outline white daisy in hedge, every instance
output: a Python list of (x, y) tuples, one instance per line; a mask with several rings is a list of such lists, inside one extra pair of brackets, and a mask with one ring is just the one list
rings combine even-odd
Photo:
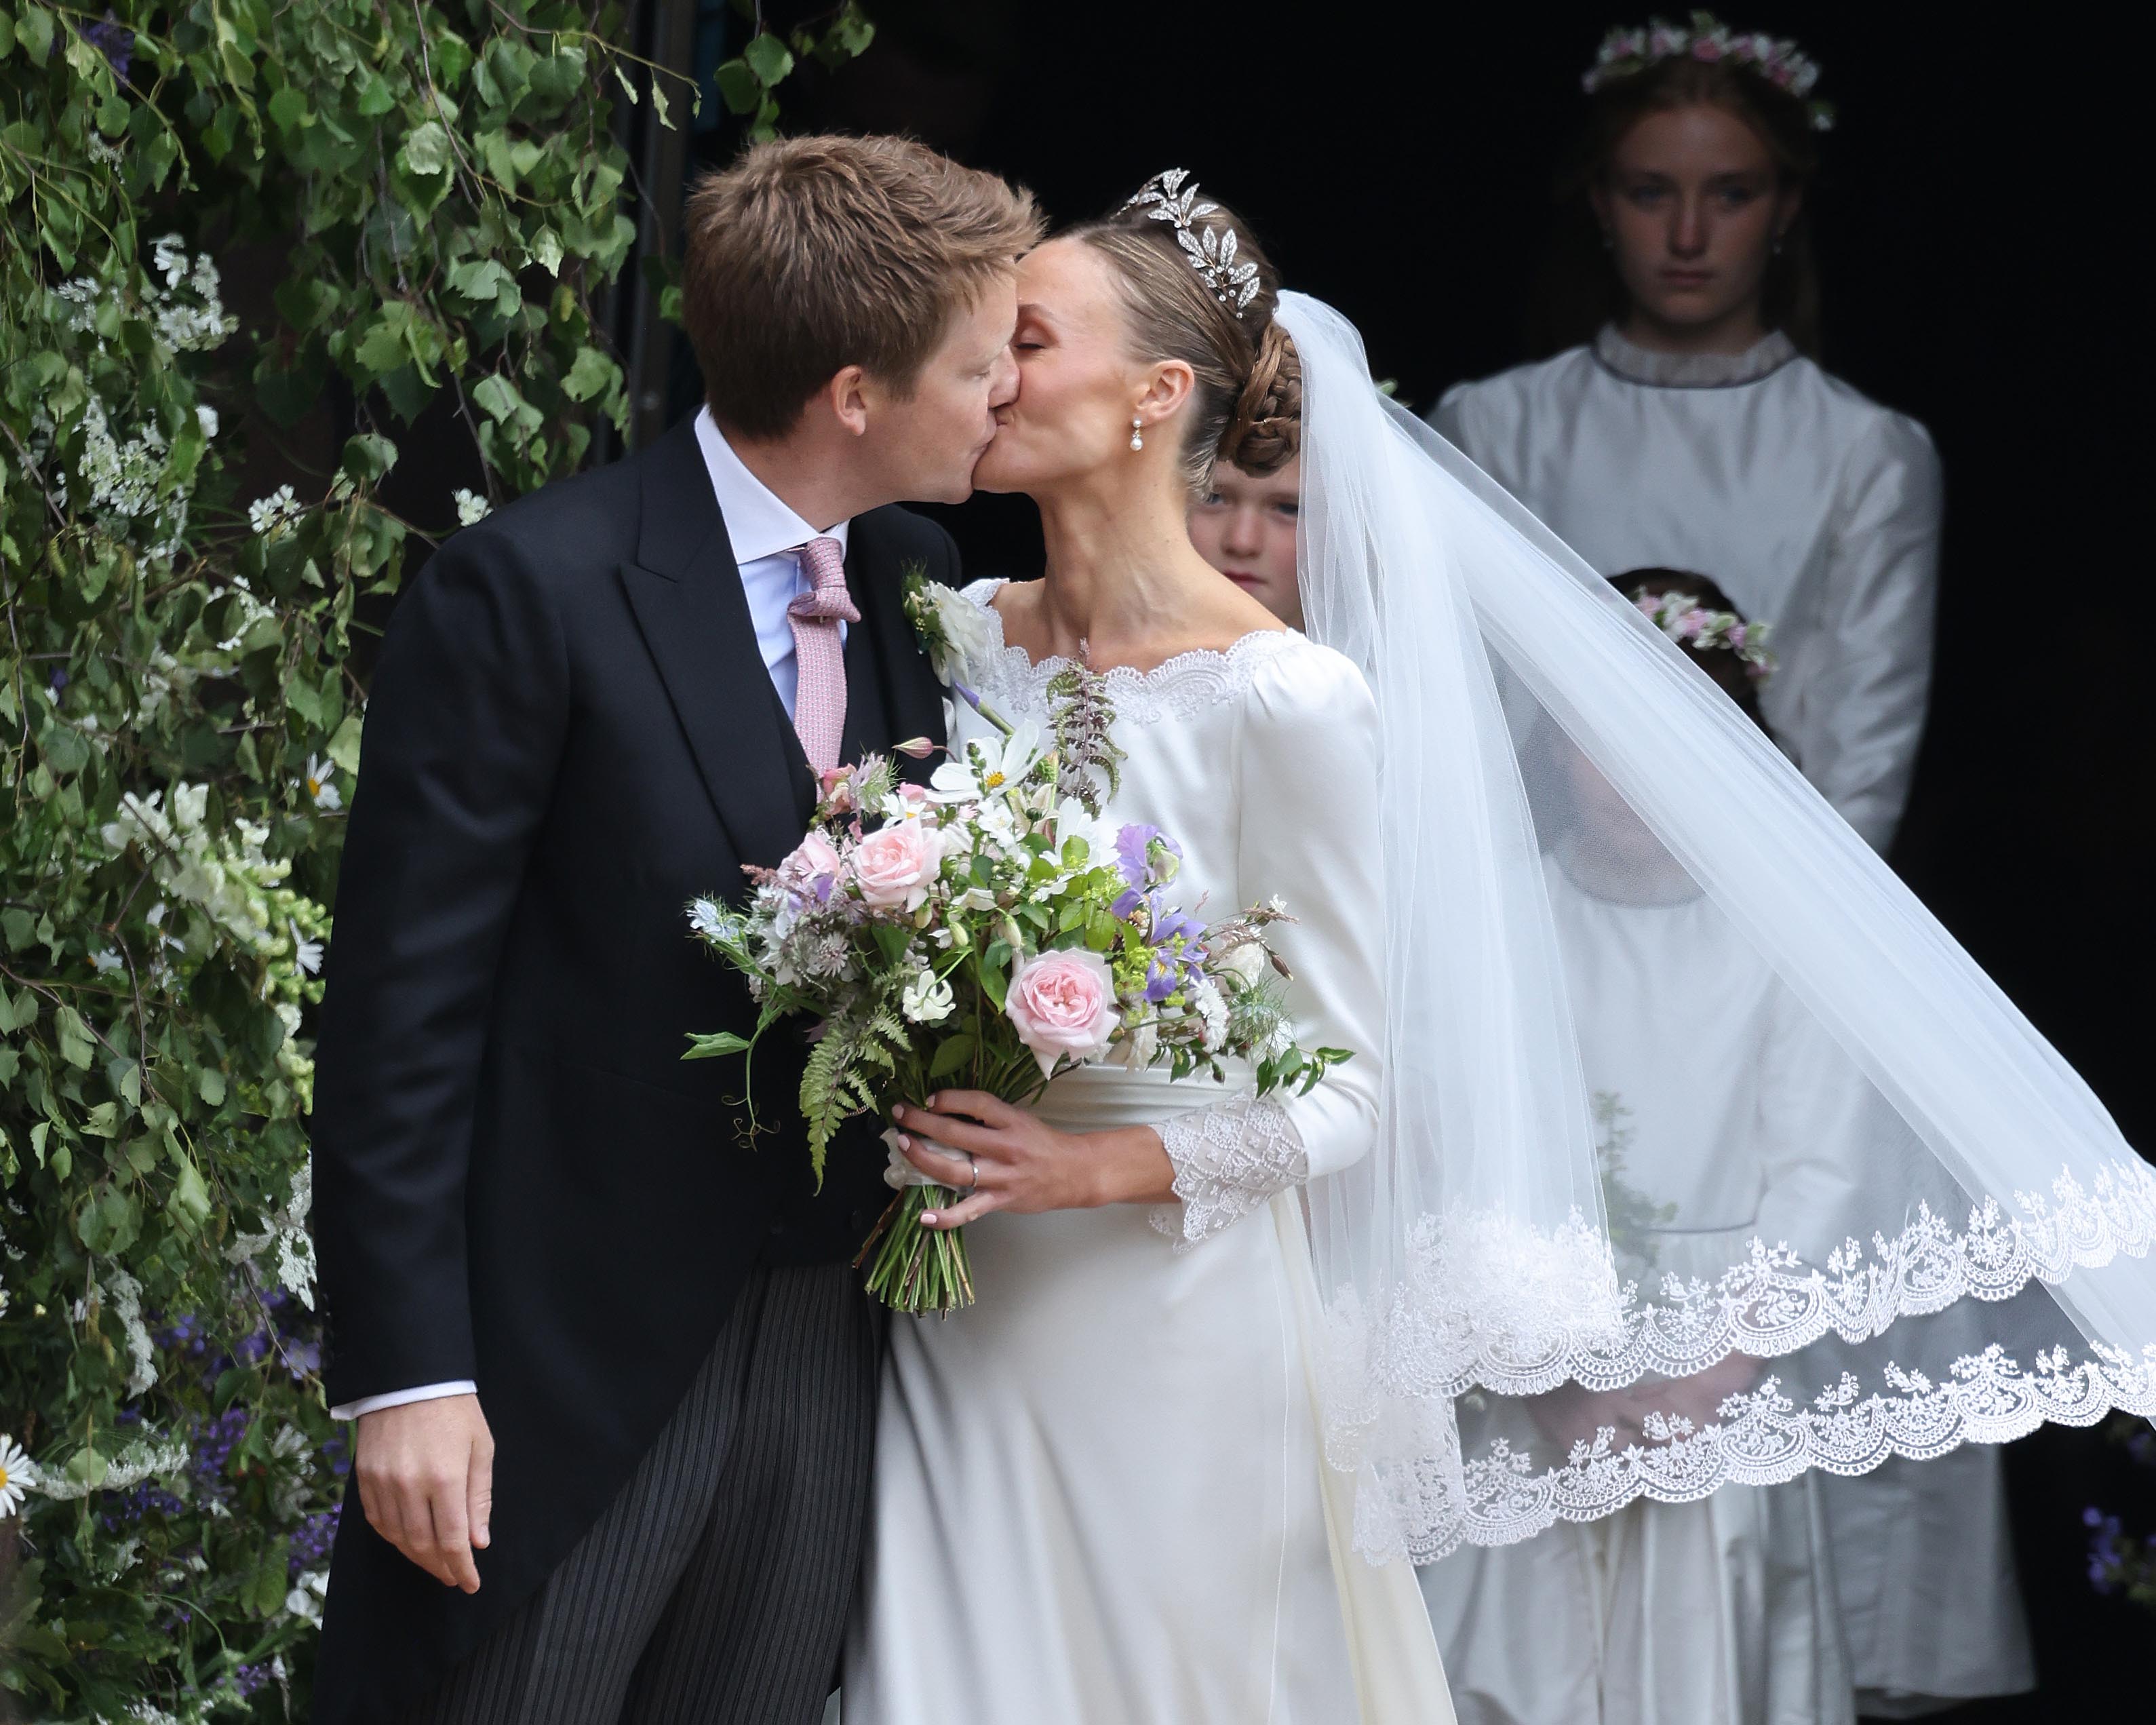
[(28, 1455), (9, 1435), (0, 1434), (0, 1521), (12, 1517), (18, 1511), (29, 1489), (37, 1483), (37, 1470)]
[(322, 942), (305, 938), (296, 923), (289, 923), (294, 946), (295, 962), (302, 972), (310, 976), (318, 973), (321, 963), (324, 948)]
[(335, 763), (320, 756), (311, 756), (305, 768), (303, 781), (304, 788), (317, 809), (326, 813), (336, 813), (342, 809), (341, 795), (331, 778)]

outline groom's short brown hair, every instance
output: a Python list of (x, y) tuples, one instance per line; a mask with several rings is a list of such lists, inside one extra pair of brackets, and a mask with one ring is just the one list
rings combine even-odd
[(682, 319), (701, 367), (709, 406), (721, 425), (753, 439), (782, 434), (797, 423), (808, 399), (841, 368), (855, 363), (905, 393), (958, 312), (1040, 239), (1044, 224), (1031, 195), (993, 175), (965, 167), (912, 141), (887, 136), (809, 136), (752, 145), (729, 167), (706, 176), (687, 201), (682, 289)]

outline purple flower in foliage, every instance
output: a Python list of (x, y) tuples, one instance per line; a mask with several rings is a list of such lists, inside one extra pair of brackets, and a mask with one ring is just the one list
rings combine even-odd
[(287, 1568), (292, 1579), (307, 1571), (322, 1568), (327, 1561), (335, 1540), (341, 1506), (334, 1506), (308, 1517), (291, 1536)]
[(235, 1405), (198, 1428), (195, 1435), (192, 1472), (206, 1486), (223, 1478), (233, 1450), (245, 1435), (249, 1423), (246, 1409)]
[(125, 81), (129, 74), (134, 33), (118, 21), (114, 12), (109, 8), (103, 20), (80, 27), (81, 37), (105, 56), (116, 78)]
[(2091, 1587), (2098, 1594), (2107, 1594), (2113, 1591), (2118, 1571), (2123, 1567), (2123, 1560), (2116, 1543), (2123, 1530), (2120, 1518), (2105, 1514), (2093, 1505), (2084, 1509), (2083, 1523), (2092, 1530), (2089, 1543), (2088, 1574)]

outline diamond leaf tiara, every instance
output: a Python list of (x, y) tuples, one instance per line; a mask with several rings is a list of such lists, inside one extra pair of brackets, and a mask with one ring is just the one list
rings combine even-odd
[(1239, 259), (1240, 240), (1234, 228), (1199, 228), (1196, 218), (1219, 212), (1217, 203), (1198, 202), (1198, 187), (1185, 169), (1175, 168), (1152, 177), (1122, 206), (1122, 209), (1143, 208), (1150, 218), (1173, 224), (1176, 240), (1219, 303), (1229, 308), (1238, 320), (1260, 289), (1255, 263)]

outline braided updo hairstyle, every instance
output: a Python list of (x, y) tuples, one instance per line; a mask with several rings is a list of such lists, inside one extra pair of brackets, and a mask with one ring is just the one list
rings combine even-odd
[(1224, 206), (1191, 221), (1193, 230), (1236, 233), (1239, 260), (1256, 265), (1258, 291), (1240, 312), (1219, 300), (1177, 240), (1173, 223), (1150, 217), (1143, 208), (1127, 208), (1072, 229), (1067, 236), (1095, 248), (1114, 264), (1125, 298), (1135, 356), (1142, 361), (1178, 360), (1190, 366), (1196, 381), (1182, 455), (1184, 478), (1194, 493), (1204, 491), (1216, 459), (1262, 476), (1293, 460), (1300, 448), (1301, 370), (1292, 339), (1273, 319), (1280, 279), (1248, 226)]

